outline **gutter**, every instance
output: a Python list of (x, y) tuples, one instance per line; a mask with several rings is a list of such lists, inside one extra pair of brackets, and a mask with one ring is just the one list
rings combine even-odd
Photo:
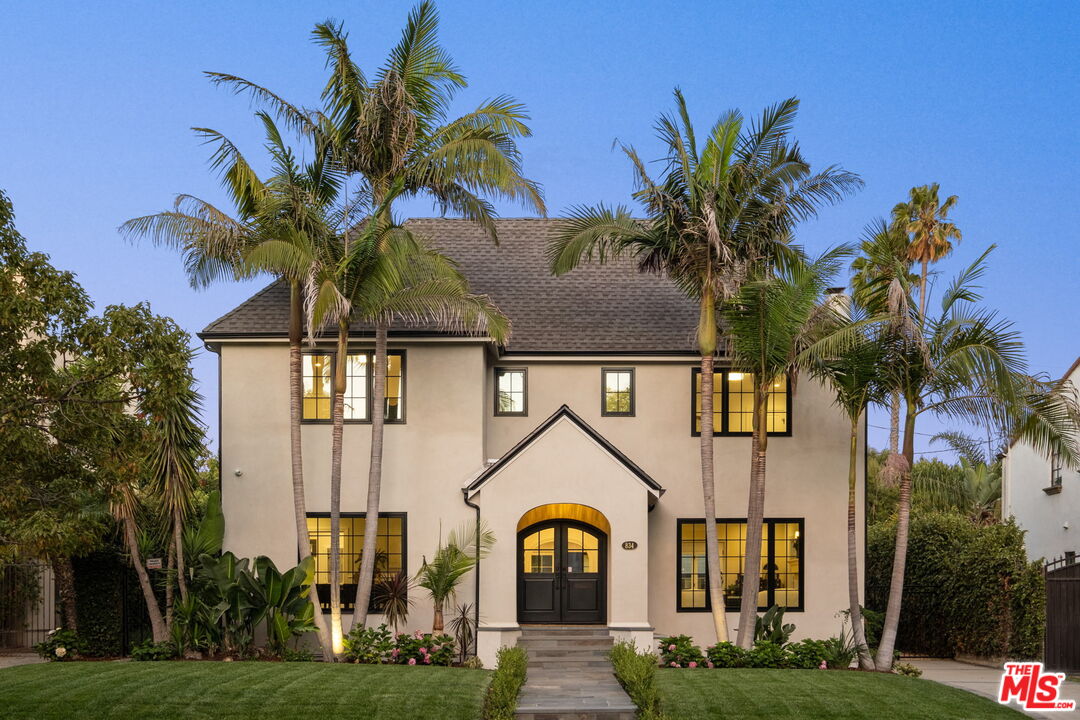
[(464, 503), (475, 510), (476, 523), (475, 536), (475, 560), (474, 579), (475, 583), (474, 598), (474, 638), (475, 654), (478, 654), (479, 628), (480, 582), (480, 538), (481, 526), (480, 507), (469, 499), (469, 492), (468, 488), (462, 488), (463, 498)]

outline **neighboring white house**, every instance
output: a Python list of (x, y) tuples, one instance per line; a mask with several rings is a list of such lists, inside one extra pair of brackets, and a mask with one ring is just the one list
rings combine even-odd
[[(499, 246), (495, 247), (475, 225), (461, 220), (423, 219), (408, 224), (459, 263), (475, 292), (488, 294), (514, 323), (509, 345), (422, 327), (392, 328), (382, 498), (378, 531), (384, 571), (415, 573), (449, 530), (480, 519), (496, 533), (496, 545), (479, 569), (479, 654), (490, 667), (497, 647), (514, 644), (524, 623), (599, 623), (646, 648), (655, 634), (691, 634), (703, 645), (713, 643), (706, 584), (697, 405), (696, 307), (667, 280), (638, 272), (632, 263), (584, 267), (562, 278), (551, 277), (544, 257), (552, 219), (498, 220)], [(770, 406), (766, 530), (761, 566), (750, 574), (760, 580), (759, 606), (783, 605), (799, 636), (829, 637), (841, 629), (837, 612), (847, 606), (846, 545), (848, 423), (825, 388), (807, 377), (796, 383), (778, 382)], [(242, 556), (266, 554), (285, 567), (296, 562), (288, 428), (287, 288), (275, 283), (207, 327), (199, 336), (220, 356), (221, 461), (227, 548)], [(735, 626), (741, 580), (750, 461), (751, 385), (721, 357), (717, 364), (715, 466), (722, 567), (730, 594), (729, 623)], [(344, 594), (351, 613), (363, 531), (369, 448), (371, 329), (356, 322), (351, 329), (342, 486)], [(307, 504), (320, 593), (325, 598), (329, 539), (330, 391), (335, 348), (329, 335), (305, 350), (303, 451)], [(408, 629), (430, 628), (432, 610), (422, 591), (416, 590)], [(863, 468), (860, 462), (858, 492), (859, 556), (863, 556)], [(458, 602), (477, 602), (471, 577), (462, 584)]]
[[(1003, 460), (1002, 500), (1005, 517), (1012, 516), (1026, 532), (1025, 542), (1029, 559), (1036, 560), (1042, 558), (1049, 560), (1075, 556), (1080, 549), (1080, 471), (1063, 464), (1058, 456), (1048, 456), (1020, 443), (1014, 443), (1007, 451)], [(1075, 387), (1080, 387), (1080, 357), (1064, 375)]]

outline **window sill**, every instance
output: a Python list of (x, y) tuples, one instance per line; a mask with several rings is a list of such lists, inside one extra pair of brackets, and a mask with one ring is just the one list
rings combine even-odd
[(1061, 484), (1056, 486), (1052, 486), (1043, 488), (1043, 492), (1048, 495), (1054, 495), (1059, 494), (1062, 490)]

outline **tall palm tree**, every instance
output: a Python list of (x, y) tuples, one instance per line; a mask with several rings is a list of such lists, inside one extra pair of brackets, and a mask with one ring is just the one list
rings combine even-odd
[[(301, 558), (311, 555), (304, 487), (301, 434), (302, 379), (301, 356), (304, 322), (304, 283), (308, 278), (318, 242), (332, 231), (332, 221), (327, 218), (340, 189), (340, 173), (319, 153), (311, 163), (301, 167), (269, 115), (258, 113), (265, 132), (274, 173), (264, 181), (260, 179), (237, 147), (222, 134), (206, 128), (195, 129), (209, 143), (214, 145), (210, 166), (221, 173), (222, 181), (236, 209), (235, 217), (207, 202), (191, 195), (179, 195), (172, 210), (130, 219), (119, 228), (128, 239), (144, 238), (180, 251), (192, 286), (200, 289), (222, 279), (238, 280), (267, 271), (290, 284), (289, 369), (290, 464), (298, 552)], [(315, 593), (311, 593), (319, 639), (327, 658), (333, 645)], [(267, 256), (279, 262), (276, 266)]]
[[(899, 286), (908, 293), (919, 278), (911, 274), (910, 245), (908, 234), (894, 223), (890, 225), (880, 219), (864, 228), (859, 255), (852, 262), (852, 292), (857, 303), (872, 313), (885, 313), (887, 308), (889, 291)], [(899, 453), (901, 401), (900, 393), (894, 390), (889, 401), (890, 417), (889, 450), (893, 453)], [(894, 280), (902, 281), (894, 287)]]
[(875, 663), (879, 672), (891, 670), (902, 599), (909, 529), (916, 420), (927, 413), (951, 421), (973, 422), (981, 426), (1000, 430), (1003, 436), (1023, 440), (1042, 452), (1057, 452), (1069, 462), (1077, 462), (1080, 430), (1080, 410), (1069, 386), (1029, 375), (1020, 336), (1011, 323), (976, 305), (981, 299), (976, 282), (984, 273), (990, 248), (956, 277), (942, 297), (940, 314), (919, 323), (920, 335), (891, 342), (890, 356), (882, 367), (891, 386), (900, 388), (905, 400), (903, 456), (891, 455), (882, 473), (899, 481), (897, 534), (885, 621)]
[(789, 262), (800, 254), (788, 244), (791, 228), (800, 220), (814, 215), (822, 204), (835, 202), (862, 184), (857, 176), (832, 166), (814, 174), (789, 135), (799, 104), (793, 97), (763, 111), (759, 121), (746, 127), (738, 110), (723, 114), (699, 147), (683, 93), (675, 89), (676, 114), (661, 114), (655, 128), (665, 148), (663, 177), (654, 179), (632, 146), (621, 147), (633, 165), (638, 188), (633, 197), (645, 210), (645, 220), (634, 219), (627, 207), (574, 207), (548, 247), (551, 271), (559, 276), (594, 258), (601, 262), (620, 257), (632, 257), (641, 271), (668, 276), (699, 308), (697, 342), (701, 360), (701, 393), (700, 450), (710, 599), (717, 641), (728, 639), (717, 536), (713, 450), (714, 420), (713, 405), (714, 367), (718, 344), (717, 311), (720, 304), (735, 293), (749, 273), (764, 265)]
[(826, 253), (813, 262), (792, 261), (779, 268), (766, 268), (744, 283), (735, 295), (724, 304), (720, 317), (727, 329), (733, 369), (749, 373), (753, 383), (753, 426), (745, 554), (737, 644), (747, 650), (752, 646), (757, 618), (769, 432), (768, 417), (774, 388), (787, 380), (789, 392), (794, 392), (797, 364), (801, 353), (829, 329), (836, 311), (833, 303), (824, 300), (824, 292), (851, 252), (850, 248), (842, 247)]
[(961, 241), (961, 231), (948, 218), (949, 211), (954, 208), (958, 200), (957, 195), (951, 195), (942, 203), (939, 198), (939, 183), (910, 188), (909, 201), (896, 204), (893, 210), (894, 225), (902, 231), (912, 236), (908, 249), (908, 259), (921, 264), (919, 283), (920, 292), (919, 307), (919, 318), (924, 319), (926, 314), (928, 266), (948, 255), (952, 250), (951, 240)]

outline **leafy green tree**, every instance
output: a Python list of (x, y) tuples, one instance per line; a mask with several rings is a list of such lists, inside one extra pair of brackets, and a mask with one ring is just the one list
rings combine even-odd
[(717, 641), (728, 639), (716, 528), (713, 399), (715, 357), (718, 349), (717, 310), (723, 301), (733, 296), (747, 277), (763, 267), (790, 262), (800, 253), (789, 245), (792, 230), (799, 220), (814, 216), (822, 205), (835, 202), (862, 185), (857, 176), (833, 166), (814, 173), (790, 135), (799, 102), (793, 97), (765, 110), (758, 121), (746, 127), (739, 111), (723, 113), (700, 146), (682, 92), (675, 89), (676, 113), (660, 115), (655, 128), (665, 148), (663, 176), (655, 180), (632, 146), (621, 147), (633, 165), (638, 189), (632, 197), (644, 207), (645, 219), (635, 219), (624, 205), (611, 209), (604, 206), (574, 208), (549, 246), (548, 257), (553, 274), (566, 274), (585, 261), (631, 258), (641, 271), (665, 275), (699, 306), (697, 341), (701, 359), (701, 398), (700, 449), (710, 598)]

